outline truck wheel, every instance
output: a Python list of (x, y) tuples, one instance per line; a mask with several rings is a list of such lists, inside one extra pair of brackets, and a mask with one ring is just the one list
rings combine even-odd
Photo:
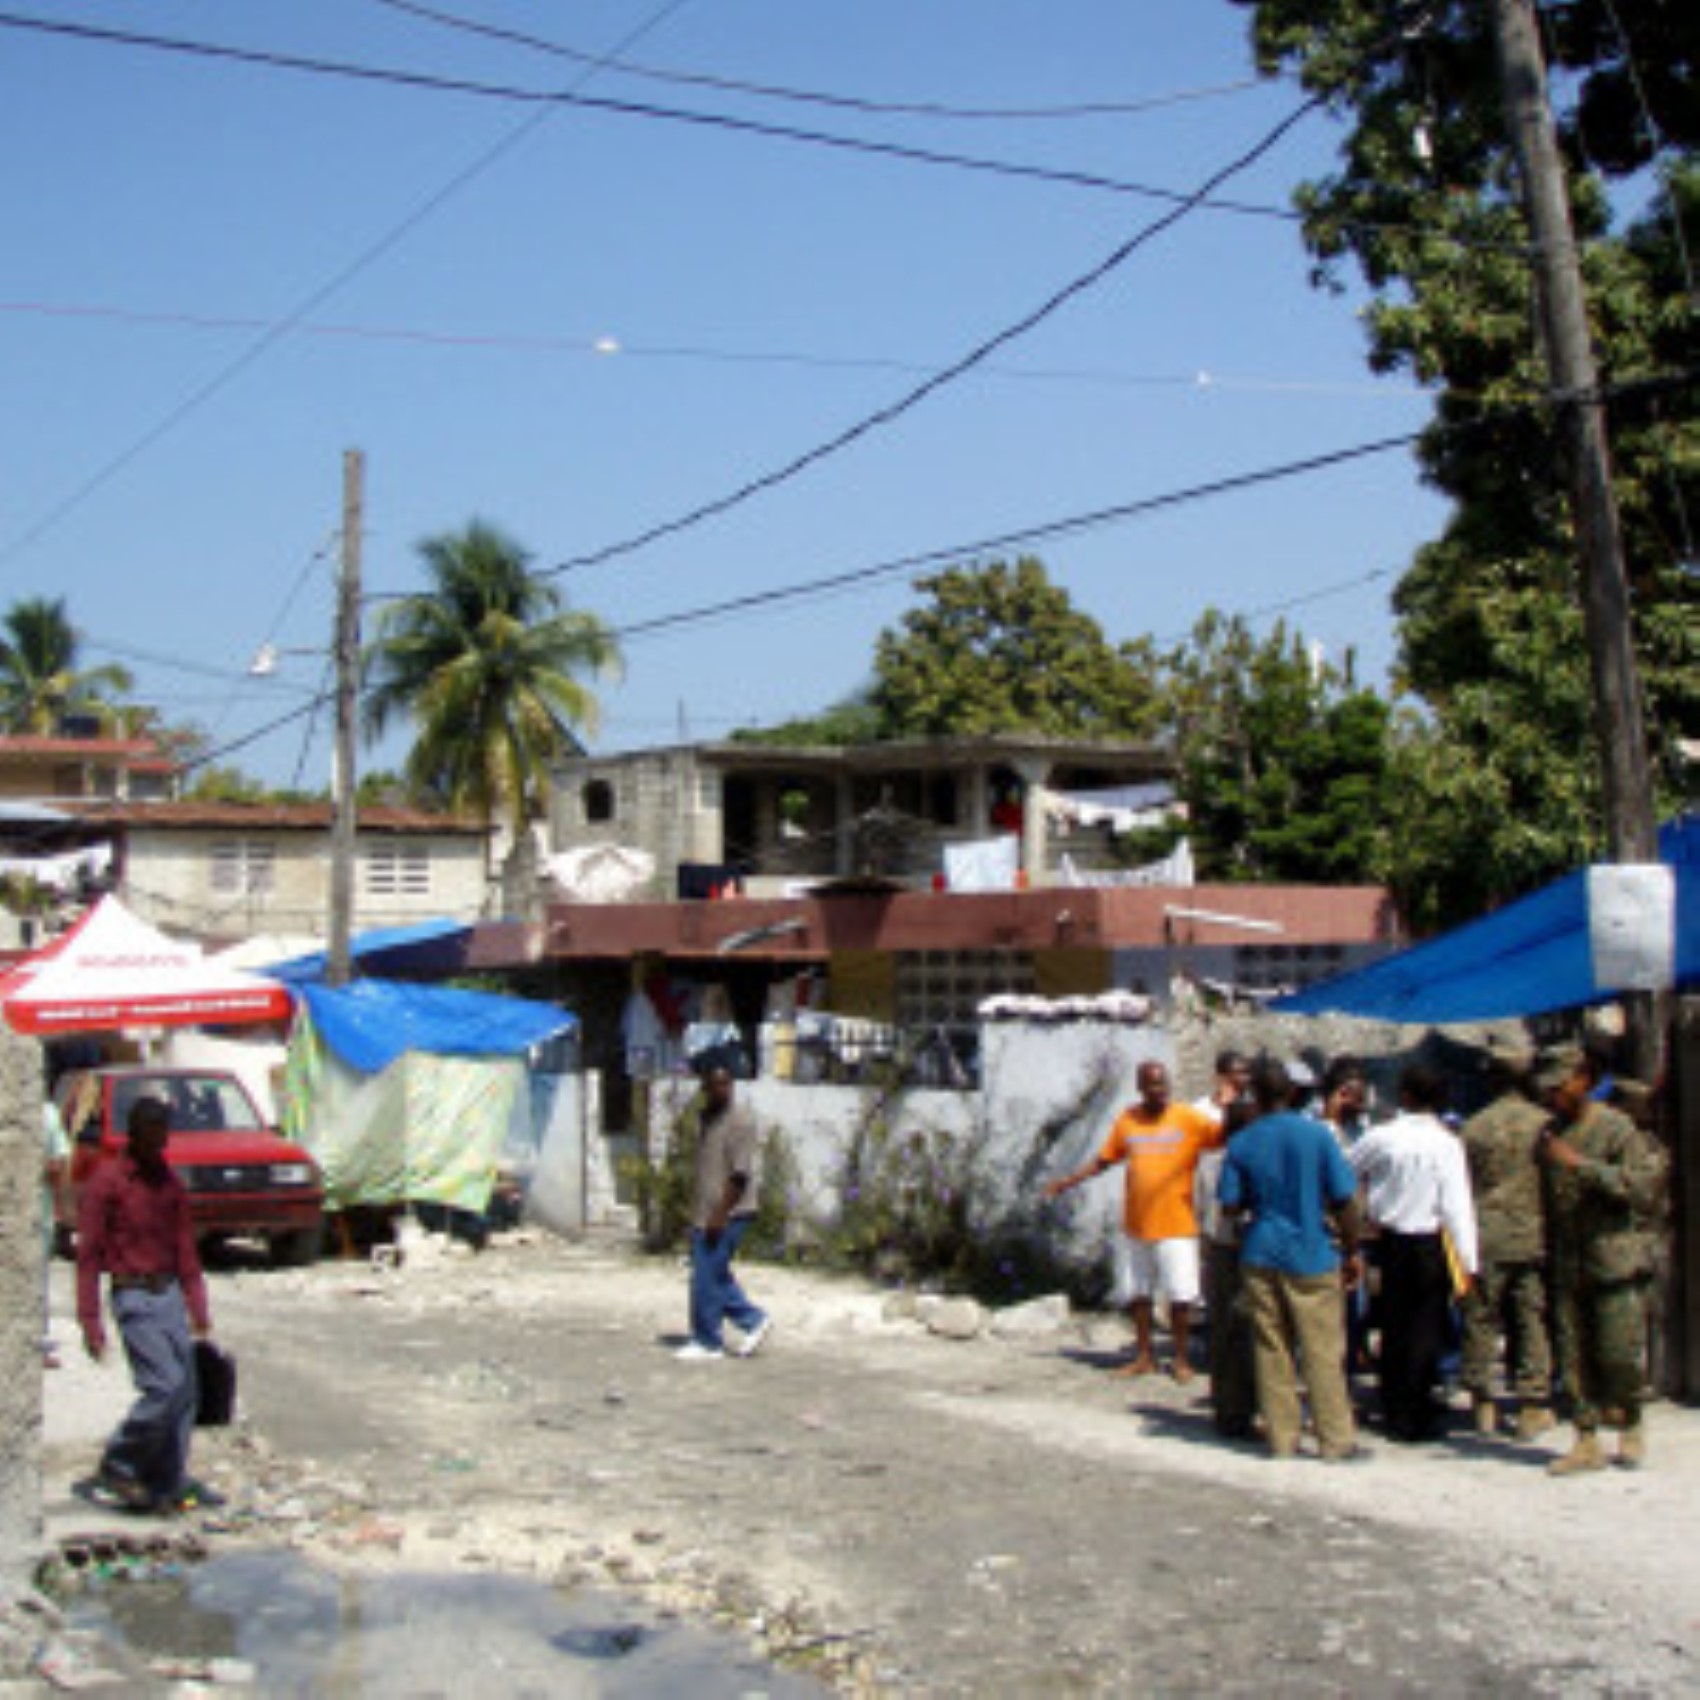
[(310, 1227), (271, 1236), (269, 1243), (271, 1260), (276, 1267), (302, 1267), (311, 1265), (318, 1260), (322, 1248), (323, 1232), (322, 1223)]

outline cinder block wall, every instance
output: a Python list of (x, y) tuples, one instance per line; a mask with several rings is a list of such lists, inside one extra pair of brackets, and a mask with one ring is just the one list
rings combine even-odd
[(40, 1450), (42, 1418), (42, 1315), (43, 1237), (40, 1215), (42, 1148), (41, 1118), (42, 1088), (40, 1045), (18, 1037), (0, 1024), (0, 1594), (11, 1594), (29, 1583), (38, 1558), (41, 1536)]

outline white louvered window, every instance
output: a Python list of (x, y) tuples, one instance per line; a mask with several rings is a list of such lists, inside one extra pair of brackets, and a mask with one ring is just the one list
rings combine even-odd
[(430, 891), (430, 860), (428, 851), (424, 846), (399, 844), (374, 848), (366, 856), (366, 891), (373, 897), (426, 896)]
[(211, 850), (211, 887), (216, 894), (233, 895), (269, 893), (275, 889), (275, 847), (269, 843), (240, 839), (216, 841)]

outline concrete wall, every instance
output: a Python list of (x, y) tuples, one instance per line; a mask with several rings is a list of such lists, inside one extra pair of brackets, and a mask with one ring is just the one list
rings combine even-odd
[(0, 1023), (0, 1594), (11, 1596), (28, 1584), (39, 1555), (41, 1532), (40, 1451), (42, 1415), (43, 1227), (41, 1222), (42, 1108), (41, 1049), (35, 1041), (18, 1038)]
[[(753, 1108), (763, 1128), (782, 1133), (798, 1171), (797, 1215), (821, 1224), (834, 1220), (842, 1201), (841, 1181), (858, 1129), (873, 1115), (884, 1115), (896, 1139), (918, 1132), (947, 1133), (970, 1152), (980, 1184), (979, 1226), (988, 1231), (1021, 1223), (1042, 1236), (1051, 1250), (1074, 1262), (1090, 1263), (1103, 1253), (1107, 1236), (1119, 1224), (1122, 1190), (1120, 1175), (1106, 1176), (1055, 1206), (1042, 1207), (1038, 1194), (1045, 1181), (1082, 1165), (1101, 1144), (1118, 1114), (1136, 1095), (1135, 1074), (1149, 1058), (1173, 1063), (1173, 1044), (1162, 1028), (1078, 1021), (1070, 1024), (996, 1023), (985, 1028), (981, 1088), (972, 1091), (904, 1090), (887, 1099), (870, 1086), (802, 1085), (763, 1079), (740, 1084), (739, 1097)], [(696, 1086), (684, 1077), (655, 1083), (648, 1133), (652, 1155), (664, 1150), (672, 1127)]]
[[(163, 832), (132, 828), (126, 845), (123, 899), (135, 913), (156, 925), (234, 940), (260, 933), (323, 935), (329, 904), (328, 836), (308, 832), (264, 833), (254, 830), (218, 829)], [(355, 930), (401, 924), (442, 916), (471, 922), (482, 913), (487, 887), (484, 840), (474, 835), (404, 837), (388, 834), (362, 834), (358, 840), (353, 910)], [(270, 888), (246, 893), (214, 891), (212, 877), (215, 847), (235, 841), (273, 845)], [(368, 886), (370, 854), (411, 845), (423, 845), (430, 862), (425, 891), (373, 894)]]
[[(680, 862), (720, 863), (723, 853), (722, 781), (719, 772), (702, 764), (691, 749), (670, 749), (598, 760), (592, 757), (564, 764), (554, 776), (551, 790), (549, 839), (552, 849), (563, 850), (585, 845), (619, 845), (642, 848), (656, 857), (655, 896), (673, 897), (675, 870)], [(604, 820), (591, 820), (586, 796), (592, 786), (606, 786), (612, 797), (612, 814)]]

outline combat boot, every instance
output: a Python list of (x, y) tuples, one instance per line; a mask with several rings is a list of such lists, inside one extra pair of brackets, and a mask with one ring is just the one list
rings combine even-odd
[(1491, 1397), (1477, 1396), (1473, 1408), (1474, 1429), (1478, 1436), (1491, 1437), (1497, 1433), (1498, 1423), (1498, 1411), (1496, 1403)]
[(1644, 1425), (1637, 1423), (1623, 1429), (1619, 1438), (1616, 1460), (1619, 1466), (1629, 1469), (1638, 1469), (1644, 1465), (1646, 1453)]
[(1548, 1465), (1548, 1475), (1559, 1477), (1599, 1470), (1607, 1468), (1607, 1459), (1600, 1445), (1597, 1433), (1592, 1430), (1579, 1430), (1571, 1451)]
[(1554, 1417), (1550, 1408), (1540, 1405), (1525, 1405), (1520, 1411), (1516, 1422), (1515, 1437), (1519, 1443), (1531, 1443), (1554, 1427)]

